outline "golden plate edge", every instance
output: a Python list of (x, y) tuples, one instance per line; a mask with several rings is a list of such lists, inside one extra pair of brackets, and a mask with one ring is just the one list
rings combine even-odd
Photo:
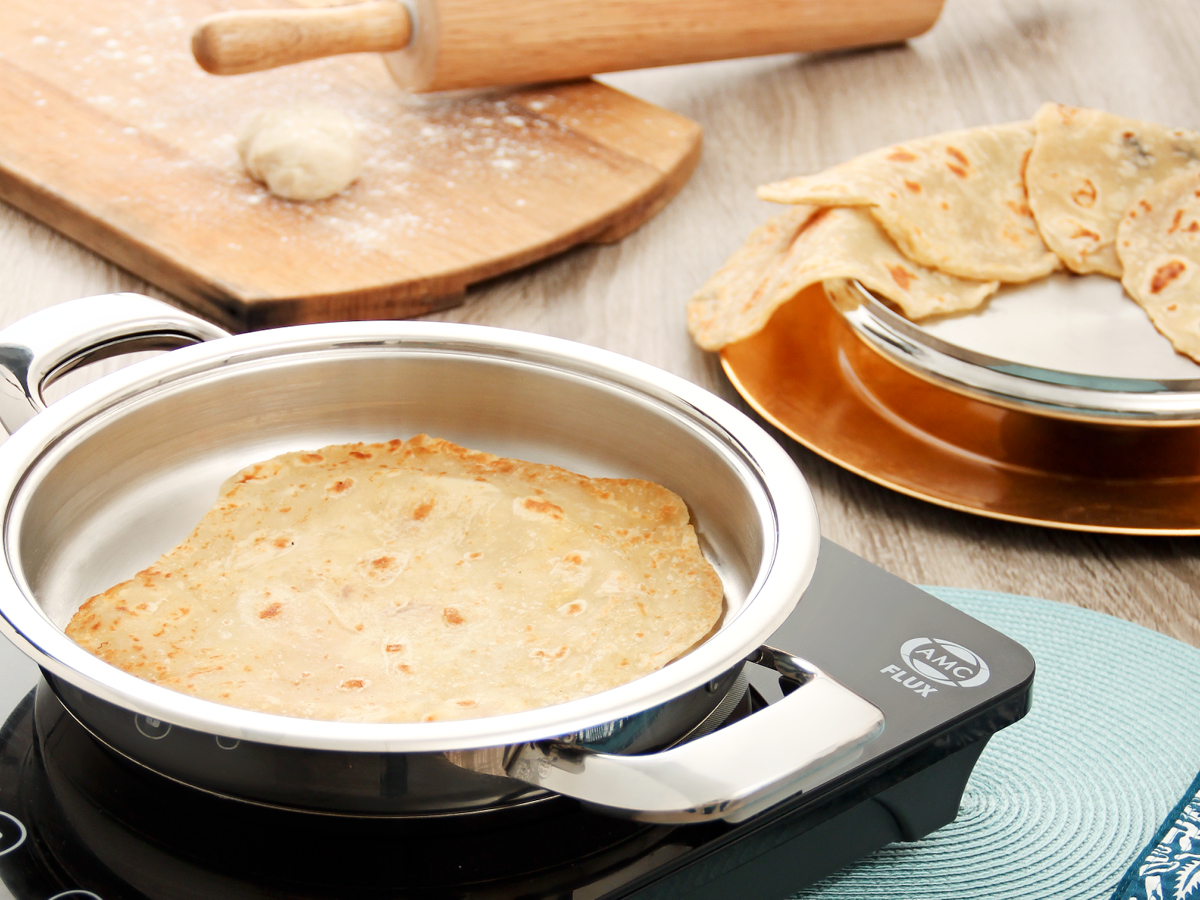
[(957, 503), (951, 499), (930, 494), (897, 484), (845, 461), (804, 439), (770, 413), (742, 383), (722, 350), (719, 355), (723, 371), (734, 388), (758, 414), (789, 437), (819, 456), (860, 477), (903, 495), (957, 511), (1002, 521), (1053, 528), (1061, 530), (1091, 533), (1148, 536), (1200, 536), (1200, 526), (1186, 529), (1166, 528), (1136, 528), (1094, 525), (1059, 520), (1024, 517)]

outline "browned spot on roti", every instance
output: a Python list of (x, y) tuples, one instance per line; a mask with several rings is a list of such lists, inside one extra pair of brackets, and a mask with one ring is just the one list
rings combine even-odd
[(434, 499), (429, 499), (418, 505), (414, 510), (412, 516), (413, 520), (422, 520), (426, 518), (433, 509), (435, 505)]
[(1179, 277), (1186, 268), (1185, 264), (1179, 260), (1173, 260), (1157, 268), (1151, 280), (1150, 292), (1154, 294), (1161, 292), (1166, 286)]
[(218, 665), (216, 666), (211, 666), (201, 667), (191, 671), (186, 677), (193, 677), (204, 674), (207, 674), (211, 672), (223, 670), (223, 666)]
[(1094, 205), (1097, 195), (1096, 188), (1090, 179), (1085, 178), (1081, 187), (1072, 192), (1071, 195), (1073, 202), (1082, 207), (1089, 208)]
[(961, 166), (965, 167), (969, 167), (970, 164), (968, 158), (961, 151), (954, 147), (948, 146), (946, 149), (946, 153), (951, 156), (960, 163)]
[(544, 501), (529, 497), (522, 500), (522, 505), (528, 510), (548, 515), (556, 519), (561, 519), (563, 512), (562, 508), (548, 501)]
[(455, 607), (445, 607), (443, 611), (443, 620), (450, 625), (458, 625), (462, 624), (466, 621)]
[(904, 183), (905, 187), (912, 192), (917, 193), (921, 193), (921, 185), (916, 182), (905, 180)]
[(905, 150), (899, 149), (889, 154), (886, 158), (890, 161), (899, 162), (911, 162), (916, 160), (917, 156)]
[(907, 290), (915, 276), (901, 265), (888, 265), (887, 269), (892, 278), (902, 290)]
[(275, 617), (282, 609), (282, 605), (278, 602), (273, 602), (260, 611), (258, 615), (260, 619), (266, 619)]

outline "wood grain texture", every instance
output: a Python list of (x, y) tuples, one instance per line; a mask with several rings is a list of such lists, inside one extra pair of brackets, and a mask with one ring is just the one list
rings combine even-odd
[(395, 0), (372, 0), (330, 9), (237, 10), (212, 16), (201, 24), (191, 38), (193, 54), (205, 71), (225, 75), (246, 73), (347, 52), (399, 52), (392, 71), (407, 90), (428, 91), (564, 81), (625, 69), (791, 52), (893, 43), (921, 34), (934, 24), (944, 0), (894, 0), (883, 6), (873, 0), (761, 0), (750, 5), (732, 0), (694, 0), (684, 5), (675, 0), (424, 0), (414, 7), (421, 26), (415, 30), (407, 7)]
[(348, 53), (396, 51), (404, 47), (412, 37), (412, 23), (406, 7), (394, 0), (373, 0), (342, 8), (312, 8), (269, 10), (234, 10), (216, 14), (202, 21), (191, 37), (192, 55), (205, 71), (215, 74), (229, 75), (260, 71), (309, 60)]
[(390, 54), (387, 61), (399, 83), (416, 91), (436, 91), (472, 87), (554, 81), (628, 69), (787, 52), (886, 44), (924, 33), (938, 17), (943, 0), (756, 0), (750, 3), (735, 0), (437, 0), (417, 0), (418, 25), (412, 44), (402, 52)]
[[(930, 33), (901, 48), (701, 65), (612, 76), (611, 83), (699, 121), (707, 131), (705, 157), (680, 195), (646, 226), (616, 245), (590, 246), (468, 290), (465, 304), (434, 318), (497, 325), (561, 336), (628, 354), (687, 377), (745, 408), (723, 377), (716, 356), (696, 349), (685, 332), (684, 301), (773, 209), (753, 196), (756, 185), (825, 167), (883, 144), (943, 130), (1028, 117), (1044, 99), (1092, 106), (1190, 128), (1200, 127), (1200, 7), (1191, 0), (949, 0), (941, 21)], [(918, 583), (992, 589), (1046, 597), (1112, 613), (1200, 646), (1200, 539), (1088, 535), (1003, 523), (935, 507), (877, 487), (784, 440), (814, 489), (825, 535), (893, 572)], [(5, 323), (54, 302), (114, 289), (161, 293), (13, 209), (0, 208), (0, 272), (4, 272), (2, 319)]]
[[(592, 81), (484, 95), (426, 98), (406, 97), (391, 81), (377, 55), (343, 57), (265, 73), (223, 78), (202, 73), (188, 53), (189, 28), (219, 5), (213, 0), (104, 0), (81, 8), (32, 0), (8, 0), (0, 12), (0, 197), (236, 330), (290, 322), (418, 314), (457, 303), (467, 286), (597, 237), (631, 231), (681, 187), (698, 159), (701, 129), (692, 121)], [(236, 134), (258, 110), (300, 101), (321, 103), (344, 111), (359, 124), (366, 153), (362, 175), (349, 189), (327, 200), (301, 204), (275, 198), (243, 172), (235, 147)], [(575, 131), (575, 120), (604, 126)]]

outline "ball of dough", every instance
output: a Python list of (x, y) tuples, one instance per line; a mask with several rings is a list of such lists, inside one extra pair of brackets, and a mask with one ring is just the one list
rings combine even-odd
[(266, 185), (272, 194), (291, 200), (315, 200), (329, 197), (348, 187), (360, 174), (362, 154), (358, 133), (352, 121), (339, 110), (312, 104), (299, 104), (261, 111), (247, 124), (238, 141), (238, 152), (250, 176)]

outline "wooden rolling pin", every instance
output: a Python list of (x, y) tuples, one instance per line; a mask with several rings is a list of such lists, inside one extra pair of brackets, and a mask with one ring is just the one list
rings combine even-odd
[(885, 44), (909, 39), (931, 28), (945, 0), (408, 0), (374, 0), (353, 5), (314, 9), (281, 9), (222, 13), (206, 19), (193, 34), (193, 54), (203, 69), (216, 74), (240, 74), (338, 54), (367, 51), (382, 52), (394, 79), (407, 90), (428, 91), (566, 80), (604, 72), (749, 56)]

